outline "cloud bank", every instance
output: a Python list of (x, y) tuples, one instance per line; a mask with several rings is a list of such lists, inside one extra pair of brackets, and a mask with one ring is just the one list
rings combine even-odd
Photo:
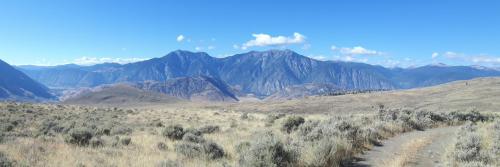
[(147, 60), (148, 59), (140, 58), (109, 58), (103, 57), (105, 58), (89, 57), (83, 57), (75, 59), (73, 63), (79, 65), (92, 65), (106, 63), (112, 63), (125, 64), (130, 63)]
[(255, 39), (249, 41), (241, 45), (241, 47), (234, 45), (234, 48), (239, 48), (245, 50), (251, 47), (255, 47), (276, 46), (280, 46), (293, 44), (297, 44), (304, 43), (306, 38), (305, 36), (299, 33), (295, 32), (292, 37), (280, 36), (272, 36), (268, 34), (262, 34), (264, 33), (258, 34), (254, 34), (252, 35)]

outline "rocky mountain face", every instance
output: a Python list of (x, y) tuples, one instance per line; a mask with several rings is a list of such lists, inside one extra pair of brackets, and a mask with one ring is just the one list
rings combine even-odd
[(304, 98), (304, 97), (316, 95), (323, 95), (334, 92), (343, 90), (332, 84), (316, 83), (307, 83), (309, 84), (296, 85), (290, 86), (280, 91), (279, 91), (268, 97), (264, 100), (274, 100), (293, 99)]
[(225, 83), (243, 94), (252, 94), (258, 97), (266, 97), (284, 90), (288, 87), (295, 85), (301, 85), (311, 83), (321, 83), (332, 84), (341, 89), (354, 89), (358, 90), (369, 89), (402, 89), (429, 86), (457, 80), (469, 79), (488, 76), (500, 76), (500, 71), (462, 66), (458, 67), (438, 66), (427, 66), (404, 69), (400, 68), (392, 69), (361, 63), (333, 61), (320, 61), (303, 56), (289, 50), (273, 50), (261, 52), (254, 51), (223, 58), (214, 58), (205, 53), (184, 51), (179, 50), (170, 53), (163, 57), (124, 65), (114, 64), (102, 64), (91, 66), (84, 66), (70, 65), (51, 67), (19, 67), (23, 71), (36, 80), (50, 87), (63, 88), (92, 87), (104, 84), (110, 84), (122, 82), (134, 82), (155, 81), (159, 83), (165, 83), (171, 79), (182, 77), (189, 77), (206, 76)]
[(0, 100), (10, 100), (33, 101), (41, 101), (54, 99), (54, 96), (50, 93), (48, 88), (35, 81), (23, 73), (19, 71), (5, 62), (0, 59)]
[(172, 96), (193, 101), (219, 101), (234, 102), (239, 101), (231, 87), (224, 82), (220, 80), (213, 78), (205, 76), (197, 76), (195, 77), (183, 77), (171, 79), (165, 82), (149, 81), (137, 83), (133, 84), (134, 87), (144, 90), (155, 92), (160, 92)]

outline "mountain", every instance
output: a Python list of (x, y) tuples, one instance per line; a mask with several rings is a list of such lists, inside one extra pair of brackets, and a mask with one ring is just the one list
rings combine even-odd
[(231, 88), (223, 82), (219, 80), (205, 76), (198, 76), (194, 77), (181, 77), (168, 80), (164, 82), (152, 81), (148, 81), (133, 83), (122, 83), (99, 86), (92, 88), (83, 88), (65, 91), (63, 96), (59, 99), (67, 103), (78, 104), (90, 104), (94, 103), (99, 104), (107, 104), (132, 103), (136, 102), (141, 103), (147, 102), (151, 103), (156, 102), (171, 102), (180, 101), (180, 99), (194, 101), (210, 101), (217, 102), (221, 101), (228, 102), (236, 102), (238, 99)]
[(431, 65), (416, 68), (408, 69), (403, 69), (395, 70), (392, 75), (391, 80), (395, 81), (399, 88), (406, 89), (411, 88), (432, 86), (450, 82), (460, 80), (469, 80), (474, 78), (483, 77), (496, 76), (500, 76), (500, 72), (496, 70), (486, 68), (484, 69), (479, 68), (472, 66), (453, 66)]
[(303, 98), (309, 96), (322, 95), (342, 90), (336, 86), (332, 84), (316, 83), (307, 83), (309, 84), (296, 85), (290, 86), (266, 98), (265, 100), (285, 100)]
[(32, 79), (20, 71), (19, 71), (5, 62), (0, 59), (0, 100), (13, 100), (32, 101), (36, 101), (49, 100), (55, 97), (50, 93), (48, 88), (37, 82)]
[(66, 96), (61, 99), (64, 103), (69, 104), (98, 105), (111, 105), (115, 104), (126, 105), (132, 105), (140, 103), (171, 103), (183, 101), (181, 99), (163, 94), (155, 92), (151, 92), (139, 89), (134, 87), (127, 84), (114, 84), (112, 85), (105, 85), (90, 89), (91, 88), (77, 90), (72, 92), (67, 92)]
[(239, 101), (232, 89), (224, 82), (217, 79), (212, 78), (205, 76), (197, 76), (195, 77), (183, 77), (171, 79), (166, 81), (167, 82), (148, 81), (134, 84), (134, 87), (141, 89), (156, 92), (160, 92), (172, 96), (193, 101), (221, 101), (232, 102)]
[(272, 50), (264, 52), (252, 52), (240, 54), (222, 59), (223, 64), (220, 69), (220, 77), (229, 84), (241, 88), (241, 91), (254, 93), (260, 96), (268, 96), (282, 90), (291, 85), (298, 85), (308, 83), (332, 83), (343, 89), (392, 89), (397, 87), (383, 75), (388, 71), (381, 67), (358, 63), (323, 61), (315, 60), (298, 54), (289, 50)]
[(29, 68), (19, 67), (24, 72), (36, 80), (52, 88), (66, 88), (93, 87), (105, 84), (112, 84), (122, 82), (141, 82), (148, 81), (165, 82), (170, 79), (184, 77), (206, 76), (224, 82), (242, 94), (250, 94), (257, 97), (264, 98), (286, 89), (291, 86), (312, 83), (322, 83), (333, 84), (339, 88), (348, 90), (353, 89), (359, 90), (382, 89), (403, 89), (435, 85), (452, 81), (469, 79), (488, 76), (500, 76), (500, 71), (464, 66), (452, 66), (436, 65), (413, 68), (389, 68), (361, 63), (334, 61), (320, 61), (306, 57), (289, 50), (272, 50), (260, 52), (254, 51), (223, 58), (214, 58), (203, 52), (192, 52), (179, 50), (170, 53), (163, 57), (129, 64), (102, 64), (91, 66), (82, 66), (70, 65), (40, 68)]

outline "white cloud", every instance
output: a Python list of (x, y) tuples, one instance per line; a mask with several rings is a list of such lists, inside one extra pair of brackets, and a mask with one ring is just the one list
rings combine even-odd
[(366, 49), (365, 48), (360, 46), (355, 46), (357, 47), (350, 48), (346, 47), (342, 48), (339, 49), (340, 53), (347, 55), (382, 55), (383, 53), (378, 51)]
[(233, 49), (240, 49), (239, 45), (235, 44), (233, 44)]
[(277, 36), (273, 36), (266, 34), (255, 34), (251, 35), (256, 38), (245, 43), (240, 47), (238, 48), (245, 50), (249, 48), (250, 47), (254, 47), (259, 46), (257, 47), (268, 46), (276, 46), (293, 44), (297, 44), (305, 42), (306, 37), (305, 36), (297, 32), (293, 34), (293, 37)]
[(475, 63), (485, 63), (496, 64), (500, 64), (500, 57), (484, 56), (475, 56), (471, 58), (471, 61)]
[(323, 55), (310, 55), (307, 57), (318, 60), (323, 60), (321, 61), (327, 60), (327, 57)]
[(496, 66), (500, 65), (500, 57), (498, 56), (487, 55), (485, 54), (472, 55), (461, 53), (460, 53), (449, 51), (442, 53), (438, 53), (436, 54), (443, 55), (442, 58), (459, 63), (466, 65), (469, 64), (481, 65), (492, 66)]
[(103, 57), (105, 58), (89, 57), (80, 57), (82, 58), (78, 58), (73, 61), (74, 64), (83, 65), (92, 65), (106, 63), (114, 63), (125, 64), (130, 63), (147, 60), (148, 59), (140, 58), (109, 58)]
[(439, 53), (436, 52), (432, 53), (432, 57), (431, 55), (432, 59), (433, 59), (437, 58), (439, 55)]
[(196, 47), (195, 48), (196, 51), (200, 51), (203, 50), (203, 47), (198, 46)]
[(337, 46), (333, 45), (331, 46), (331, 50), (336, 51), (337, 50)]
[(207, 48), (208, 50), (212, 50), (215, 49), (215, 46), (208, 46)]
[(181, 34), (182, 35), (180, 35), (176, 38), (177, 42), (182, 42), (185, 38), (185, 36)]
[(341, 60), (351, 62), (358, 62), (367, 63), (368, 61), (368, 59), (366, 58), (357, 58), (351, 55), (347, 55), (343, 57), (342, 56)]
[(459, 58), (464, 56), (460, 56), (460, 54), (454, 52), (448, 51), (443, 54), (443, 55), (447, 57), (448, 58)]

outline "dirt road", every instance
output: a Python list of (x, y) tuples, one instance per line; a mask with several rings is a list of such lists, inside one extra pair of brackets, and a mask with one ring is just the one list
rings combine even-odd
[(441, 128), (430, 129), (423, 131), (417, 131), (406, 133), (400, 135), (384, 141), (382, 146), (376, 146), (371, 150), (364, 153), (363, 155), (359, 156), (360, 161), (353, 166), (364, 167), (372, 166), (376, 167), (401, 166), (424, 167), (446, 166), (442, 161), (446, 148), (452, 144), (458, 127), (443, 127)]

